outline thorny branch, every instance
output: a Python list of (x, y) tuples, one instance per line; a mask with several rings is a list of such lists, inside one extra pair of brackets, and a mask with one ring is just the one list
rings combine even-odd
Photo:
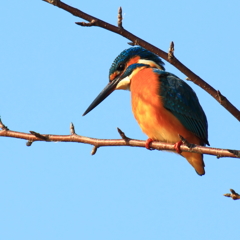
[(171, 42), (170, 49), (169, 53), (167, 53), (136, 36), (124, 29), (122, 25), (122, 10), (120, 7), (118, 14), (118, 26), (114, 26), (95, 17), (85, 13), (76, 8), (70, 6), (59, 0), (42, 0), (52, 4), (76, 16), (86, 20), (89, 23), (81, 22), (76, 22), (76, 24), (83, 26), (97, 26), (108, 30), (116, 33), (132, 41), (131, 45), (139, 45), (158, 55), (167, 61), (178, 69), (187, 76), (187, 80), (189, 80), (193, 82), (202, 88), (207, 92), (214, 98), (226, 109), (240, 122), (240, 111), (233, 105), (229, 101), (229, 100), (218, 91), (216, 90), (202, 79), (181, 63), (173, 54), (174, 48), (173, 42)]
[[(139, 45), (158, 55), (170, 63), (186, 75), (188, 80), (192, 81), (210, 94), (236, 118), (240, 121), (240, 111), (230, 103), (227, 98), (213, 88), (179, 61), (174, 55), (174, 43), (171, 41), (169, 52), (167, 53), (132, 34), (124, 29), (122, 25), (122, 9), (119, 7), (118, 18), (118, 27), (112, 25), (99, 19), (85, 13), (64, 3), (59, 0), (42, 0), (59, 7), (78, 17), (84, 19), (89, 22), (77, 22), (76, 24), (83, 26), (97, 26), (116, 33), (132, 41), (129, 45)], [(9, 128), (2, 123), (0, 118), (0, 137), (9, 137), (27, 140), (26, 145), (31, 146), (33, 142), (39, 141), (52, 142), (75, 142), (93, 145), (93, 148), (91, 154), (94, 155), (97, 151), (98, 148), (105, 146), (122, 146), (141, 147), (145, 147), (145, 141), (128, 138), (119, 128), (118, 131), (122, 139), (98, 139), (81, 136), (76, 134), (74, 126), (71, 122), (70, 127), (70, 135), (61, 135), (41, 134), (31, 130), (30, 133), (26, 133), (9, 130)], [(184, 144), (179, 147), (182, 152), (190, 152), (213, 155), (217, 156), (217, 158), (224, 157), (240, 158), (240, 151), (236, 150), (220, 149), (200, 146), (189, 143), (181, 136), (179, 136)], [(151, 149), (174, 151), (175, 149), (173, 144), (158, 142), (151, 142)], [(229, 197), (235, 200), (240, 199), (240, 195), (230, 188), (231, 194), (224, 194), (224, 196)]]
[(237, 193), (232, 189), (230, 189), (231, 193), (232, 194), (228, 193), (223, 195), (226, 197), (230, 197), (234, 200), (239, 200), (240, 199), (240, 195)]
[[(122, 139), (100, 139), (81, 136), (76, 134), (74, 126), (71, 122), (70, 127), (70, 135), (61, 135), (41, 134), (34, 131), (30, 131), (30, 133), (26, 133), (9, 130), (0, 120), (0, 137), (9, 137), (23, 139), (27, 140), (26, 146), (31, 146), (33, 142), (41, 141), (50, 142), (75, 142), (93, 145), (94, 147), (92, 151), (92, 155), (95, 154), (98, 148), (106, 146), (122, 146), (141, 147), (145, 147), (145, 141), (140, 140), (132, 139), (126, 136), (119, 128), (117, 129)], [(216, 158), (225, 157), (240, 158), (239, 151), (235, 150), (221, 149), (207, 147), (196, 145), (191, 144), (184, 142), (184, 138), (180, 136), (184, 143), (180, 148), (182, 152), (191, 152), (212, 155), (218, 156)], [(159, 142), (155, 141), (151, 143), (151, 149), (162, 150), (175, 151), (174, 145), (169, 143)]]

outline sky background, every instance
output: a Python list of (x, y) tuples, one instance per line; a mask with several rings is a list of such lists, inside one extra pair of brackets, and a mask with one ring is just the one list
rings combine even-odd
[[(240, 160), (228, 158), (217, 159), (213, 156), (205, 156), (206, 176), (199, 177), (185, 159), (173, 153), (152, 151), (141, 148), (119, 147), (108, 147), (100, 148), (95, 156), (90, 156), (92, 146), (78, 143), (56, 143), (36, 142), (30, 147), (26, 147), (26, 141), (17, 139), (0, 137), (0, 239), (9, 240), (51, 240), (80, 239), (89, 240), (102, 239), (106, 240), (159, 239), (232, 239), (239, 235), (239, 222), (240, 202), (223, 197), (231, 187), (240, 193)], [(116, 128), (121, 128), (129, 137), (143, 140), (147, 138), (141, 131), (131, 112), (130, 95), (128, 91), (116, 91), (88, 115), (82, 118), (83, 113), (92, 101), (108, 82), (108, 71), (113, 60), (121, 51), (129, 47), (127, 39), (98, 27), (84, 28), (73, 23), (82, 20), (58, 8), (39, 0), (35, 1), (30, 0), (20, 1), (2, 1), (0, 11), (0, 47), (1, 92), (0, 113), (3, 123), (12, 130), (27, 132), (31, 130), (45, 134), (69, 134), (70, 121), (74, 123), (77, 134), (97, 138), (119, 138)], [(239, 0), (225, 1), (220, 0), (205, 1), (176, 0), (168, 1), (108, 1), (96, 0), (88, 1), (66, 0), (66, 3), (112, 24), (117, 24), (117, 12), (120, 5), (123, 9), (123, 25), (126, 29), (163, 50), (168, 52), (170, 42), (174, 40), (176, 57), (189, 68), (228, 98), (236, 107), (240, 108), (239, 93), (239, 80), (240, 4)], [(196, 85), (188, 82), (197, 94), (208, 119), (209, 125), (209, 141), (212, 147), (231, 149), (240, 149), (239, 122), (208, 94)], [(183, 79), (187, 77), (167, 62), (166, 69)]]

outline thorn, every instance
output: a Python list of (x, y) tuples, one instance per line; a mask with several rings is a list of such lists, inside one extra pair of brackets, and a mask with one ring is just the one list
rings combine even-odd
[(173, 60), (174, 56), (174, 43), (175, 42), (171, 41), (169, 50), (168, 55), (168, 60), (171, 61)]
[(119, 7), (118, 14), (118, 26), (119, 28), (123, 28), (122, 23), (123, 18), (122, 17), (122, 9), (123, 8)]
[(95, 155), (95, 154), (97, 151), (98, 147), (96, 146), (94, 146), (91, 152), (91, 155)]
[(47, 141), (49, 141), (49, 139), (47, 135), (45, 135), (45, 136), (36, 132), (32, 131), (30, 131), (30, 133), (40, 139)]
[(2, 123), (1, 116), (0, 119), (0, 128), (3, 130), (8, 131), (9, 130), (7, 126), (6, 126)]
[(92, 19), (94, 20), (90, 20), (92, 21), (88, 23), (84, 22), (76, 22), (74, 23), (81, 26), (88, 27), (95, 26), (97, 21), (98, 20)]
[(129, 142), (130, 138), (126, 137), (125, 133), (119, 128), (117, 128), (118, 133), (119, 133), (123, 140), (127, 143)]
[(187, 82), (188, 81), (190, 81), (192, 80), (188, 77), (186, 77)]
[(128, 42), (129, 45), (134, 46), (134, 43), (132, 42)]
[(71, 135), (75, 135), (76, 134), (75, 131), (74, 125), (71, 121), (70, 126), (70, 131)]
[(32, 145), (33, 141), (28, 140), (30, 141), (26, 142), (26, 146), (28, 146), (28, 147)]

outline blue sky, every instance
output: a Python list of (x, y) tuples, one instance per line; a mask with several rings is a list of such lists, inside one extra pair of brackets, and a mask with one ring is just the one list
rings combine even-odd
[[(22, 239), (26, 240), (82, 239), (86, 240), (99, 239), (223, 239), (236, 237), (239, 227), (239, 202), (221, 196), (232, 188), (240, 192), (239, 160), (227, 158), (218, 159), (212, 156), (205, 156), (206, 176), (199, 177), (185, 159), (175, 154), (128, 147), (108, 147), (100, 148), (95, 156), (90, 155), (92, 146), (74, 143), (51, 143), (37, 142), (27, 148), (24, 140), (0, 138), (1, 147), (0, 172), (0, 238), (5, 240)], [(113, 60), (122, 50), (128, 48), (127, 39), (97, 27), (83, 28), (73, 23), (81, 20), (62, 10), (41, 1), (4, 1), (1, 5), (0, 23), (1, 33), (0, 43), (1, 95), (0, 114), (3, 121), (10, 129), (24, 132), (33, 131), (52, 134), (68, 134), (70, 122), (74, 122), (76, 131), (79, 135), (101, 138), (119, 138), (116, 128), (120, 128), (130, 137), (143, 140), (147, 138), (141, 131), (131, 112), (130, 95), (128, 91), (117, 91), (84, 118), (82, 114), (108, 81), (108, 71)], [(113, 24), (117, 23), (117, 11), (120, 5), (123, 7), (124, 27), (138, 36), (168, 52), (170, 42), (174, 40), (176, 57), (198, 75), (217, 89), (239, 108), (239, 44), (240, 40), (239, 27), (240, 17), (239, 12), (240, 2), (236, 0), (228, 1), (149, 1), (84, 1), (70, 0), (66, 3)], [(233, 117), (210, 96), (196, 85), (189, 83), (196, 92), (208, 118), (209, 126), (209, 141), (212, 147), (235, 149), (239, 149), (239, 122)], [(167, 62), (166, 69), (183, 79), (187, 78)]]

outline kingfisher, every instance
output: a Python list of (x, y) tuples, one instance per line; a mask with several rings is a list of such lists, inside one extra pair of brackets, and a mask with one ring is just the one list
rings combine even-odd
[(182, 143), (179, 136), (180, 135), (190, 143), (204, 146), (209, 145), (208, 138), (208, 125), (206, 116), (200, 104), (197, 96), (191, 87), (185, 82), (173, 74), (165, 71), (164, 64), (160, 57), (140, 46), (134, 46), (122, 51), (116, 58), (112, 64), (109, 71), (109, 82), (107, 85), (91, 104), (84, 113), (83, 116), (88, 113), (105, 99), (115, 90), (130, 90), (131, 94), (131, 103), (134, 116), (143, 132), (148, 136), (145, 146), (149, 149), (151, 141), (159, 141), (174, 144), (175, 152), (186, 158), (188, 162), (192, 165), (199, 176), (205, 175), (203, 155), (198, 153), (181, 152), (180, 147)]

